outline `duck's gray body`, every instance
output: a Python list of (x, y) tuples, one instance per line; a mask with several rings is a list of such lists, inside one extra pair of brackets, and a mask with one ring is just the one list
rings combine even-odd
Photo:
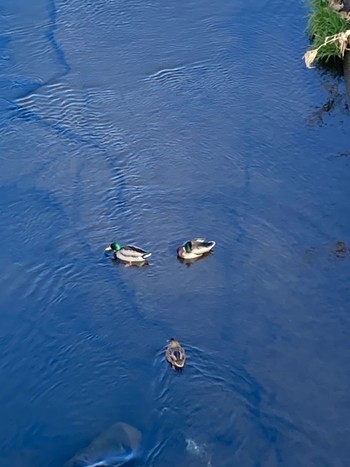
[(137, 263), (135, 262), (143, 262), (152, 255), (148, 252), (136, 246), (132, 245), (126, 245), (128, 246), (123, 246), (121, 250), (117, 251), (114, 252), (115, 257), (121, 261)]

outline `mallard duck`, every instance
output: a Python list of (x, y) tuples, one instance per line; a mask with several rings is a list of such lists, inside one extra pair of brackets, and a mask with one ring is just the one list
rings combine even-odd
[(176, 339), (172, 338), (169, 341), (169, 342), (168, 346), (166, 350), (166, 358), (168, 362), (172, 365), (172, 368), (183, 368), (186, 360), (186, 355), (184, 350), (180, 344)]
[(215, 241), (207, 241), (202, 238), (196, 238), (186, 242), (182, 245), (177, 248), (177, 254), (180, 258), (185, 259), (196, 259), (211, 251), (214, 247), (216, 243)]
[(105, 248), (105, 251), (113, 251), (115, 258), (130, 264), (135, 263), (145, 262), (148, 257), (152, 254), (138, 247), (131, 245), (122, 246), (114, 241), (113, 243)]

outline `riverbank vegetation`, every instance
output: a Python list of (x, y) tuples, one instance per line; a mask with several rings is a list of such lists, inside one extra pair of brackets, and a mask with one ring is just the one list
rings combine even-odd
[(306, 66), (311, 67), (315, 62), (319, 64), (326, 64), (337, 59), (342, 59), (346, 51), (349, 50), (350, 28), (350, 14), (344, 11), (344, 6), (341, 0), (310, 0), (312, 10), (308, 24), (308, 32), (311, 42), (311, 48), (304, 56)]

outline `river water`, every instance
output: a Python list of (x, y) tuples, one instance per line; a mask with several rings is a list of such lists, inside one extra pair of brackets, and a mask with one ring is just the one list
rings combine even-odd
[[(304, 68), (302, 57), (308, 45), (305, 30), (308, 10), (303, 2), (235, 0), (202, 1), (78, 0), (3, 0), (0, 5), (0, 201), (1, 205), (0, 392), (0, 467), (59, 467), (113, 423), (121, 421), (137, 428), (142, 434), (141, 449), (132, 465), (161, 467), (169, 466), (258, 467), (340, 467), (349, 465), (350, 256), (342, 242), (350, 243), (349, 123), (342, 79)], [(104, 255), (104, 247), (113, 241), (136, 244), (153, 252), (148, 268), (124, 267)], [(188, 267), (176, 260), (176, 249), (184, 240), (200, 235), (217, 241), (214, 254)], [(171, 336), (180, 339), (189, 357), (183, 373), (172, 372), (164, 358), (164, 347)]]

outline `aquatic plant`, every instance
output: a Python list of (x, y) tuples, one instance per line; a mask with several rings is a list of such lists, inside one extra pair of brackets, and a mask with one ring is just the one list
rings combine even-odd
[(308, 22), (308, 31), (311, 41), (311, 49), (304, 55), (306, 66), (311, 67), (312, 63), (316, 61), (320, 63), (328, 63), (331, 59), (343, 58), (345, 52), (348, 48), (350, 33), (349, 17), (346, 13), (341, 11), (343, 7), (342, 3), (336, 0), (310, 0), (312, 9), (312, 12)]

